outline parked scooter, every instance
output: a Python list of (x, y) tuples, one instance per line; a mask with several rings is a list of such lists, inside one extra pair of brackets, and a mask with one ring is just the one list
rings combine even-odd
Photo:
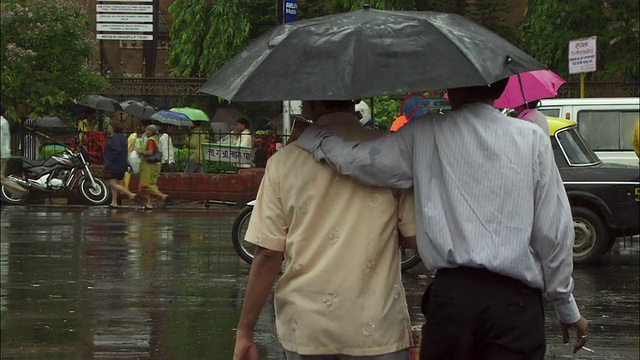
[[(244, 240), (254, 205), (256, 200), (252, 200), (242, 209), (234, 221), (232, 229), (232, 240), (235, 251), (243, 260), (249, 264), (251, 264), (253, 260), (255, 245), (252, 244)], [(400, 248), (401, 256), (401, 266), (402, 270), (407, 270), (413, 268), (421, 262), (420, 256), (411, 249), (402, 247)]]
[(17, 162), (21, 160), (21, 166), (9, 166), (7, 179), (25, 189), (28, 193), (18, 192), (3, 184), (0, 189), (0, 199), (3, 203), (15, 205), (25, 203), (29, 193), (38, 193), (51, 194), (77, 188), (88, 204), (93, 205), (104, 205), (110, 201), (110, 191), (104, 180), (93, 175), (89, 167), (89, 152), (82, 146), (76, 153), (67, 148), (63, 153), (54, 155), (45, 160), (33, 160), (26, 158), (18, 158)]

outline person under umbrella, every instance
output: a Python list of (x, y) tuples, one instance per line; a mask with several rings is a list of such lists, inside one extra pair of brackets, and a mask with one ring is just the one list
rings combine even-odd
[(505, 79), (489, 85), (448, 89), (452, 112), (444, 115), (425, 116), (379, 139), (365, 142), (344, 140), (320, 127), (308, 127), (295, 144), (310, 152), (317, 161), (325, 162), (342, 173), (370, 185), (416, 189), (417, 247), (422, 259), (429, 269), (437, 269), (435, 280), (425, 291), (421, 307), (426, 319), (422, 334), (421, 359), (521, 358), (543, 359), (546, 350), (542, 291), (556, 310), (564, 342), (568, 344), (570, 327), (576, 329), (576, 341), (573, 346), (574, 354), (588, 342), (588, 322), (581, 314), (573, 295), (572, 262), (574, 233), (571, 209), (554, 157), (549, 136), (533, 125), (509, 119), (492, 106), (507, 84)]
[(250, 122), (244, 117), (237, 120), (235, 128), (231, 136), (231, 146), (249, 147), (253, 146), (252, 145), (252, 139), (251, 137)]
[(135, 150), (144, 158), (140, 165), (140, 188), (139, 192), (145, 194), (146, 202), (144, 209), (149, 210), (153, 209), (153, 198), (156, 197), (161, 199), (166, 204), (168, 196), (160, 191), (157, 186), (157, 181), (159, 177), (161, 166), (161, 162), (159, 161), (149, 162), (147, 158), (156, 155), (159, 151), (158, 128), (154, 125), (150, 125), (145, 128), (146, 141), (142, 142), (141, 147), (136, 147)]
[(517, 118), (533, 123), (537, 125), (542, 129), (545, 134), (549, 135), (549, 126), (545, 115), (536, 109), (540, 103), (539, 99), (534, 101), (526, 103), (519, 106), (514, 109), (518, 113)]
[(128, 167), (128, 160), (127, 141), (122, 132), (122, 127), (120, 122), (114, 119), (110, 121), (108, 128), (109, 136), (105, 147), (104, 172), (104, 178), (111, 189), (112, 197), (112, 201), (109, 207), (113, 209), (118, 208), (118, 194), (120, 193), (128, 196), (131, 201), (137, 196), (123, 185), (123, 180)]
[(504, 91), (499, 98), (495, 100), (493, 107), (513, 109), (518, 113), (517, 118), (534, 123), (540, 127), (545, 134), (549, 135), (549, 127), (545, 116), (537, 110), (541, 99), (556, 97), (559, 89), (566, 81), (550, 70), (536, 70), (510, 76)]
[(208, 136), (208, 129), (209, 121), (193, 121), (195, 126), (188, 138), (189, 160), (184, 173), (204, 173), (203, 158), (202, 148), (201, 145), (207, 142)]
[(82, 144), (83, 138), (83, 133), (85, 132), (98, 131), (97, 110), (90, 108), (86, 108), (84, 112), (84, 117), (78, 124), (78, 133), (79, 131), (78, 137), (80, 144)]
[(163, 172), (171, 172), (175, 171), (175, 161), (174, 156), (175, 150), (172, 139), (170, 133), (173, 133), (174, 127), (170, 125), (164, 125), (159, 127), (162, 131), (159, 140), (160, 149), (162, 153), (161, 170)]
[[(151, 121), (149, 120), (140, 119), (137, 123), (136, 128), (127, 138), (127, 154), (129, 155), (135, 150), (138, 139), (142, 139), (144, 135), (146, 126), (150, 125)], [(132, 174), (131, 170), (126, 172), (124, 179), (124, 186), (129, 190), (129, 185)]]

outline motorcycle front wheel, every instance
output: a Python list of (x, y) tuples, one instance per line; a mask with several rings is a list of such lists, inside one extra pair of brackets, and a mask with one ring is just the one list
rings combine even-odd
[(241, 210), (241, 211), (235, 219), (232, 228), (232, 240), (235, 251), (239, 255), (241, 259), (250, 264), (252, 263), (254, 255), (255, 245), (252, 244), (244, 240), (253, 208), (252, 206), (247, 206)]
[(408, 270), (418, 265), (422, 261), (418, 254), (408, 247), (400, 246), (401, 256), (401, 268), (404, 272), (404, 270)]
[[(19, 191), (15, 189), (11, 186), (9, 186), (2, 184), (0, 188), (0, 199), (3, 204), (12, 205), (18, 205), (22, 204), (26, 202), (27, 197), (24, 191)], [(20, 186), (17, 184), (13, 186)], [(11, 181), (9, 178), (7, 181)]]
[(80, 181), (79, 185), (79, 189), (80, 193), (85, 200), (89, 205), (105, 205), (109, 201), (110, 197), (110, 193), (109, 188), (106, 184), (102, 179), (98, 177), (94, 177), (95, 186), (92, 186), (90, 179), (87, 176)]

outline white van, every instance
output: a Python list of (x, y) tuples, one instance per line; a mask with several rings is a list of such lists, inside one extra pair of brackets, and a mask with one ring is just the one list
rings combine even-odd
[(563, 118), (577, 122), (579, 131), (588, 144), (604, 162), (613, 162), (634, 165), (638, 165), (638, 158), (633, 150), (632, 140), (634, 128), (639, 119), (640, 97), (628, 97), (626, 98), (584, 98), (550, 99), (542, 100), (538, 110), (547, 116)]

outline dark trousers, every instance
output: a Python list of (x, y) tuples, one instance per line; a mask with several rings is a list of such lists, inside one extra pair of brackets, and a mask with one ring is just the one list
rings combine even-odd
[(435, 280), (426, 290), (422, 300), (422, 308), (426, 321), (423, 327), (420, 354), (420, 360), (505, 359), (543, 359), (545, 352), (544, 316), (541, 291), (527, 286), (519, 281), (484, 270), (461, 267), (454, 269), (442, 269), (438, 270)]

